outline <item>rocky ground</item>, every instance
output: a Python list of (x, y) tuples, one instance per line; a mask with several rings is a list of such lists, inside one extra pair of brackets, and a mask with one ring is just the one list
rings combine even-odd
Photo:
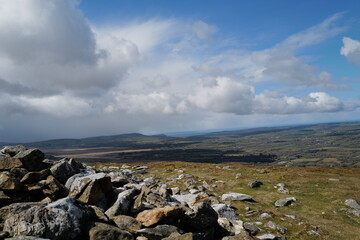
[[(280, 215), (273, 212), (254, 208), (259, 200), (251, 195), (239, 192), (228, 192), (218, 195), (214, 190), (222, 187), (226, 183), (219, 181), (200, 181), (198, 177), (180, 170), (172, 169), (177, 175), (163, 181), (155, 175), (148, 174), (149, 166), (103, 166), (91, 167), (71, 159), (63, 159), (59, 161), (49, 161), (39, 149), (27, 149), (24, 145), (2, 148), (0, 159), (0, 229), (0, 239), (103, 239), (126, 239), (150, 240), (165, 239), (169, 240), (182, 239), (195, 239), (204, 240), (219, 239), (223, 240), (242, 239), (289, 239), (286, 224), (302, 225), (306, 226), (307, 239), (315, 239), (321, 236), (316, 225), (311, 225), (300, 220), (295, 215), (287, 214)], [(284, 196), (273, 203), (274, 208), (286, 208), (292, 204), (296, 204), (300, 201), (292, 195), (285, 183), (279, 182), (272, 190)], [(353, 199), (346, 199), (343, 206), (345, 212), (356, 219), (360, 216), (360, 205)], [(239, 216), (234, 206), (238, 202), (247, 202), (245, 218)], [(248, 188), (261, 188), (263, 182), (256, 180), (248, 182)], [(247, 221), (250, 217), (256, 221)], [(284, 224), (278, 223), (278, 217)], [(241, 174), (235, 177), (241, 178)]]

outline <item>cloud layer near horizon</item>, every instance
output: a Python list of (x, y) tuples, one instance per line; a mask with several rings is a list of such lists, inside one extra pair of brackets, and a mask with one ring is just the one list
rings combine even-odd
[[(201, 20), (192, 22), (175, 19), (152, 19), (125, 24), (101, 27), (92, 24), (77, 8), (75, 1), (67, 0), (62, 1), (52, 0), (47, 1), (35, 0), (22, 1), (18, 0), (0, 0), (0, 114), (1, 118), (23, 117), (31, 119), (41, 117), (47, 121), (80, 121), (88, 128), (98, 126), (96, 119), (123, 119), (117, 124), (115, 120), (110, 127), (119, 131), (159, 130), (161, 126), (168, 129), (189, 125), (188, 121), (196, 121), (195, 127), (220, 114), (248, 115), (255, 114), (273, 114), (277, 115), (347, 111), (356, 109), (359, 105), (353, 101), (347, 102), (331, 95), (331, 91), (347, 90), (349, 86), (339, 84), (329, 72), (320, 70), (310, 64), (307, 56), (297, 56), (297, 50), (319, 43), (343, 32), (344, 28), (337, 25), (337, 20), (342, 17), (343, 13), (336, 14), (316, 25), (292, 35), (268, 49), (253, 51), (222, 46), (225, 50), (219, 50), (226, 39), (218, 36), (220, 29)], [(346, 37), (340, 53), (356, 64), (360, 65), (360, 42)], [(170, 120), (169, 115), (178, 117)]]

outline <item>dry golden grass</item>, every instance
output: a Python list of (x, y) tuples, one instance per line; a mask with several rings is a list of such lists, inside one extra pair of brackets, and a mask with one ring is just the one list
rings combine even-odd
[[(302, 240), (317, 239), (327, 239), (331, 240), (346, 239), (360, 239), (360, 219), (349, 215), (340, 209), (345, 208), (344, 201), (350, 198), (355, 199), (360, 203), (360, 169), (354, 168), (282, 167), (274, 167), (243, 165), (234, 163), (222, 164), (205, 164), (178, 162), (152, 162), (145, 165), (150, 166), (148, 175), (154, 175), (165, 182), (168, 177), (176, 177), (181, 174), (178, 170), (194, 175), (197, 180), (201, 181), (205, 180), (218, 185), (214, 192), (207, 192), (219, 196), (227, 192), (237, 192), (251, 195), (259, 203), (253, 204), (242, 202), (233, 202), (232, 205), (237, 208), (237, 212), (243, 221), (257, 221), (257, 217), (245, 217), (245, 206), (255, 210), (262, 210), (270, 213), (274, 216), (271, 220), (282, 226), (288, 228), (287, 239), (298, 239)], [(295, 203), (287, 207), (277, 208), (273, 205), (275, 201), (289, 196), (298, 198)], [(285, 183), (290, 191), (289, 195), (278, 193), (274, 187), (279, 182)], [(248, 188), (248, 183), (254, 180), (260, 180), (265, 184), (257, 189)], [(178, 186), (184, 188), (184, 179), (175, 184), (169, 185), (169, 187)], [(309, 230), (314, 230), (322, 235), (319, 237), (307, 234)], [(107, 164), (99, 163), (94, 166), (115, 166), (118, 164)], [(285, 217), (286, 214), (296, 216), (295, 220)], [(227, 182), (224, 184), (215, 182), (220, 180)], [(241, 177), (235, 178), (237, 173), (241, 173)], [(224, 166), (230, 166), (229, 170), (223, 169)], [(142, 163), (128, 165), (144, 165)]]

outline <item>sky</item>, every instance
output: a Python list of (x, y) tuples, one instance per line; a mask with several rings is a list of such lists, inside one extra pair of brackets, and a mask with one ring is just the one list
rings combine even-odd
[(0, 0), (0, 142), (24, 142), (63, 138), (75, 138), (136, 132), (148, 134), (214, 129), (244, 128), (329, 122), (360, 121), (360, 5), (358, 0), (329, 1), (325, 0), (254, 0), (191, 1), (143, 0)]

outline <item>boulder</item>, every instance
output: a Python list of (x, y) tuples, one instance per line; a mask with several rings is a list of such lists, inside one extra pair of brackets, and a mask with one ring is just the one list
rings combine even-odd
[(38, 149), (27, 149), (29, 150), (22, 151), (16, 154), (14, 157), (15, 158), (19, 159), (22, 163), (24, 168), (28, 170), (29, 171), (37, 171), (42, 169), (44, 165), (43, 165), (42, 161), (44, 160), (44, 153), (42, 152)]
[(28, 172), (29, 171), (24, 168), (12, 168), (10, 171), (11, 174), (16, 177), (20, 179), (24, 177)]
[(112, 219), (119, 228), (130, 232), (133, 233), (141, 229), (142, 224), (134, 218), (130, 216), (124, 215), (119, 215), (112, 218)]
[(19, 191), (23, 190), (24, 188), (23, 184), (21, 184), (19, 180), (13, 176), (12, 176), (10, 172), (0, 172), (0, 190)]
[(74, 169), (72, 165), (70, 165), (66, 159), (61, 159), (60, 162), (54, 165), (50, 168), (51, 173), (60, 183), (65, 184), (68, 179), (69, 178), (77, 173), (76, 170), (77, 169)]
[(236, 193), (230, 192), (232, 193), (227, 193), (222, 195), (221, 199), (224, 201), (230, 201), (228, 200), (235, 201), (246, 201), (255, 202), (255, 201), (252, 196), (245, 194), (240, 193)]
[(134, 189), (128, 189), (130, 190), (126, 190), (118, 194), (118, 196), (116, 202), (105, 212), (107, 216), (111, 218), (117, 215), (123, 215), (128, 213), (133, 202), (133, 198), (136, 192), (136, 190)]
[(0, 170), (9, 170), (15, 168), (20, 168), (24, 165), (23, 164), (18, 158), (16, 158), (5, 156), (0, 156)]
[(287, 206), (291, 204), (292, 202), (296, 201), (296, 198), (294, 197), (287, 197), (289, 198), (280, 199), (275, 202), (275, 206), (278, 207)]
[(43, 193), (52, 200), (57, 200), (57, 199), (65, 197), (67, 195), (68, 191), (58, 180), (51, 175), (47, 177), (46, 182), (46, 186), (44, 190), (43, 188)]
[(191, 229), (199, 230), (211, 228), (217, 225), (218, 214), (216, 212), (210, 205), (209, 203), (205, 202), (201, 202), (196, 204), (195, 204), (193, 208), (186, 211), (181, 220), (183, 224)]
[(183, 212), (182, 208), (180, 207), (176, 207), (166, 206), (168, 207), (161, 208), (157, 208), (149, 210), (146, 210), (141, 212), (137, 215), (136, 220), (142, 223), (143, 226), (149, 227), (158, 223), (158, 222), (166, 220), (168, 218), (179, 218)]
[(46, 179), (46, 178), (50, 173), (49, 169), (45, 169), (39, 172), (29, 172), (24, 175), (21, 179), (20, 182), (24, 184), (34, 183), (44, 179)]
[(91, 228), (89, 232), (89, 240), (132, 240), (134, 239), (132, 235), (128, 232), (111, 225), (98, 222), (96, 222), (94, 227)]
[(178, 228), (174, 226), (170, 225), (159, 225), (153, 228), (146, 228), (138, 230), (137, 233), (138, 234), (145, 237), (150, 240), (160, 240), (164, 238), (168, 237), (173, 233), (178, 233)]
[(86, 233), (85, 230), (96, 218), (96, 217), (91, 208), (72, 198), (63, 198), (44, 207), (40, 205), (31, 206), (23, 211), (12, 214), (9, 218), (7, 218), (4, 224), (4, 231), (8, 231), (13, 236), (20, 236), (24, 235), (31, 236), (48, 238), (56, 240), (77, 239), (84, 237)]
[(27, 148), (25, 146), (21, 145), (18, 145), (14, 146), (7, 146), (2, 149), (1, 150), (0, 152), (7, 155), (12, 157), (13, 156), (14, 156), (19, 153), (27, 150)]
[(76, 178), (71, 185), (69, 197), (73, 197), (78, 199), (88, 204), (93, 204), (97, 202), (103, 198), (106, 194), (112, 190), (111, 179), (103, 173), (97, 173), (99, 174), (94, 174), (82, 177)]

